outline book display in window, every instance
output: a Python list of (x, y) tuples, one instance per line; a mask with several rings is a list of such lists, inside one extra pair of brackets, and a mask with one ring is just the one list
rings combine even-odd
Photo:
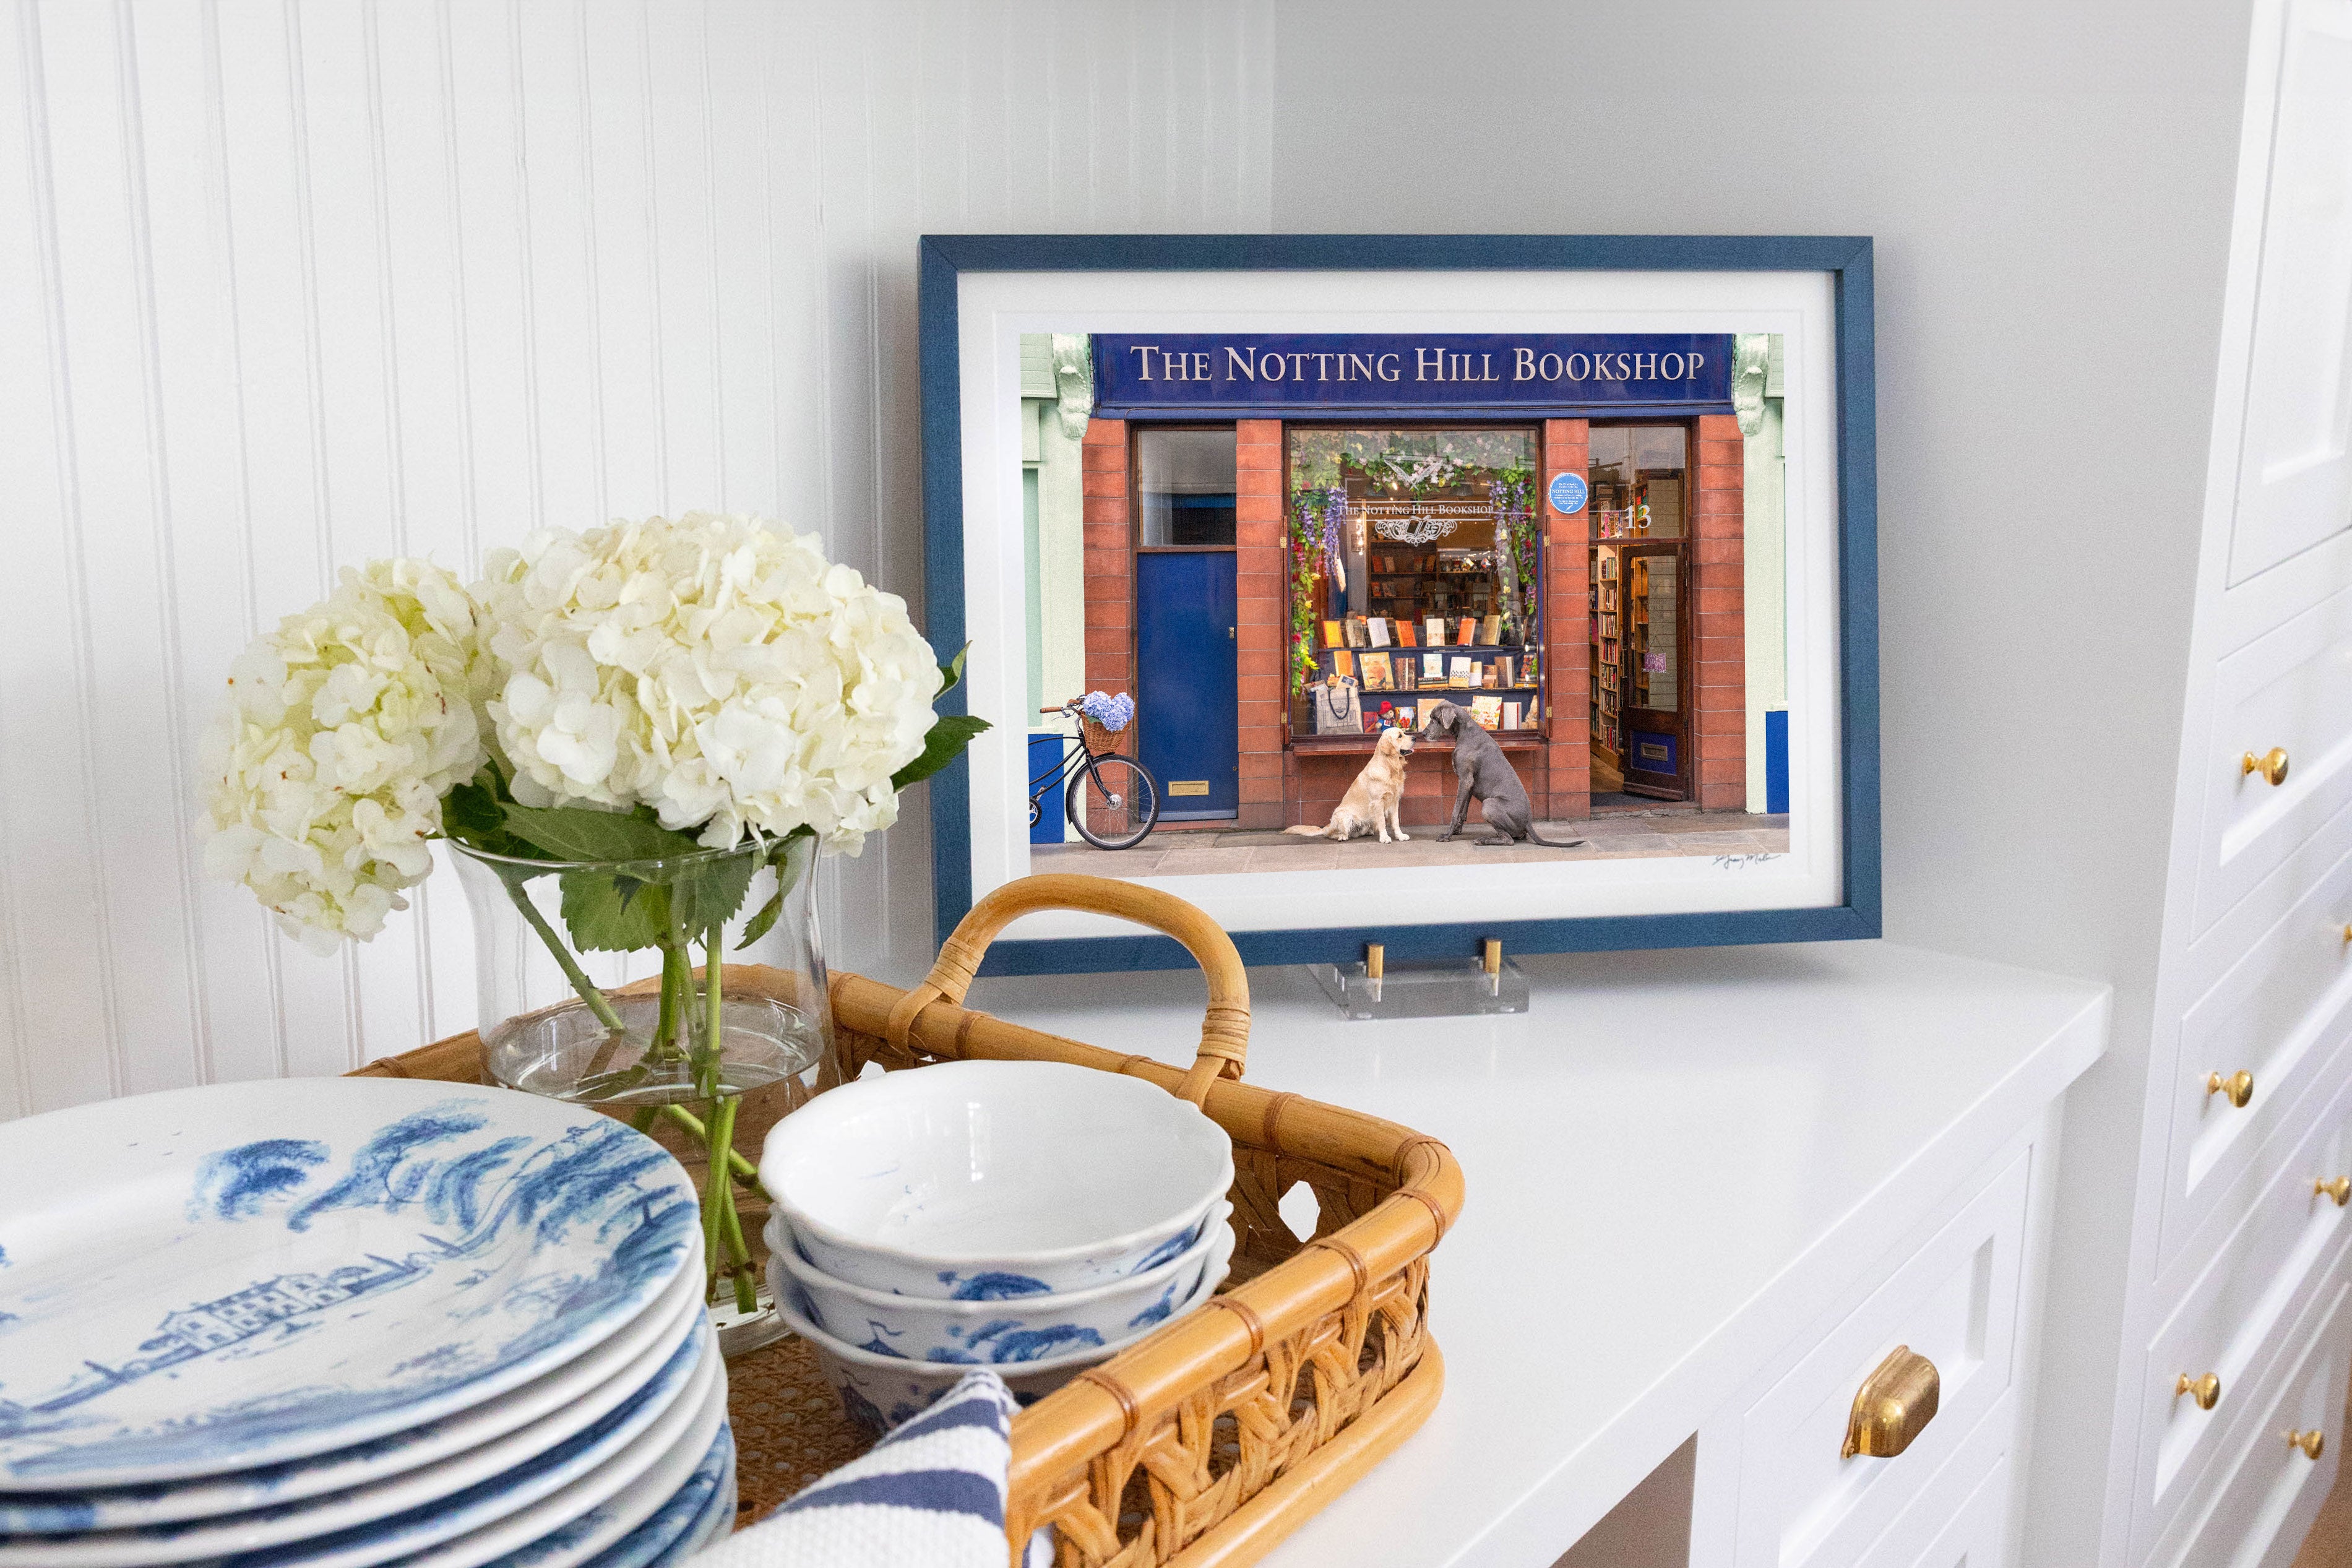
[(1366, 691), (1441, 689), (1497, 694), (1495, 725), (1533, 731), (1540, 729), (1541, 542), (1534, 508), (1534, 478), (1541, 465), (1538, 429), (1531, 426), (1465, 429), (1292, 428), (1285, 431), (1294, 637), (1290, 733), (1295, 737), (1333, 732), (1317, 726), (1307, 698), (1334, 674), (1356, 677)]

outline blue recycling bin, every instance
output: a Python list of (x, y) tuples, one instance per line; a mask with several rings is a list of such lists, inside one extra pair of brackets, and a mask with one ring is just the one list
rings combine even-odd
[[(1027, 791), (1034, 794), (1036, 781), (1058, 767), (1067, 742), (1059, 731), (1032, 731), (1028, 740)], [(1057, 785), (1040, 804), (1039, 818), (1029, 829), (1029, 841), (1034, 844), (1059, 844), (1066, 840), (1066, 819), (1061, 785)]]

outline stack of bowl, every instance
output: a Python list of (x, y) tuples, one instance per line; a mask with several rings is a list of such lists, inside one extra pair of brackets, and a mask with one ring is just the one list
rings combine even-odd
[(811, 1343), (854, 1423), (877, 1435), (928, 1406), (974, 1364), (992, 1365), (1024, 1405), (1207, 1299), (1224, 1279), (1234, 1243), (1225, 1195), (1234, 1178), (1230, 1138), (1199, 1110), (1143, 1079), (1057, 1063), (980, 1061), (944, 1064), (865, 1079), (825, 1093), (775, 1125), (765, 1144), (760, 1177), (775, 1204), (766, 1233), (778, 1310)]
[(698, 1195), (682, 1169), (651, 1140), (593, 1111), (503, 1089), (384, 1079), (328, 1079), (211, 1086), (84, 1106), (0, 1128), (0, 1568), (126, 1568), (204, 1563), (247, 1568), (351, 1568), (426, 1562), (451, 1568), (666, 1568), (731, 1525), (735, 1500), (725, 1372), (707, 1318)]

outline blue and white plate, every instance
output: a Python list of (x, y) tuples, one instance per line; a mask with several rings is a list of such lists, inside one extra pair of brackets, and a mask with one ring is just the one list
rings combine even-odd
[(447, 1464), (464, 1468), (442, 1471), (451, 1489), (520, 1463), (587, 1426), (645, 1384), (705, 1321), (698, 1244), (695, 1260), (639, 1318), (579, 1358), (511, 1392), (425, 1426), (327, 1454), (205, 1480), (84, 1492), (0, 1493), (0, 1535), (125, 1529), (270, 1508)]
[[(685, 1484), (709, 1453), (726, 1424), (726, 1386), (723, 1373), (686, 1427), (663, 1446), (651, 1434), (628, 1454), (615, 1458), (604, 1469), (515, 1515), (461, 1538), (397, 1560), (404, 1568), (580, 1568), (649, 1519)], [(263, 1568), (262, 1564), (237, 1563), (234, 1568)]]
[(95, 1104), (17, 1121), (0, 1131), (0, 1490), (47, 1492), (184, 1479), (299, 1459), (426, 1424), (516, 1388), (579, 1356), (637, 1318), (694, 1258), (698, 1206), (688, 1175), (655, 1142), (594, 1112), (508, 1090), (396, 1079), (313, 1079), (216, 1085)]
[(0, 1565), (10, 1568), (134, 1568), (229, 1557), (294, 1543), (306, 1562), (373, 1563), (468, 1531), (553, 1493), (626, 1449), (677, 1405), (690, 1414), (719, 1375), (715, 1334), (705, 1322), (647, 1381), (586, 1426), (505, 1467), (482, 1468), (469, 1453), (350, 1492), (216, 1519), (68, 1536), (41, 1536), (0, 1542)]
[(715, 1540), (731, 1524), (736, 1510), (735, 1452), (730, 1426), (724, 1426), (687, 1483), (646, 1520), (580, 1568), (661, 1568), (686, 1559)]

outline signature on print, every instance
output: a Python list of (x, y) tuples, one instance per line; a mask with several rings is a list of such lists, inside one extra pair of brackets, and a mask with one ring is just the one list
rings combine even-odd
[(1781, 852), (1753, 852), (1743, 854), (1723, 854), (1712, 858), (1715, 868), (1725, 869), (1737, 869), (1785, 858)]

